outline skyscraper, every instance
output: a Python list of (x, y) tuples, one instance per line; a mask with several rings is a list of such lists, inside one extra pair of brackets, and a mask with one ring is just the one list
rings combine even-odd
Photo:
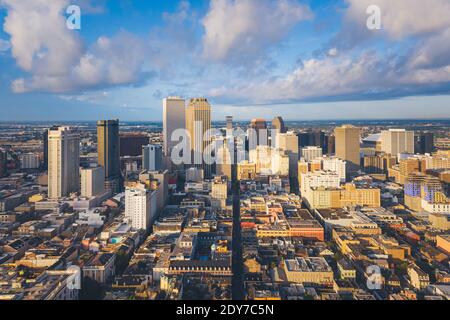
[(431, 154), (434, 150), (434, 133), (432, 132), (419, 132), (415, 137), (415, 153), (418, 153), (423, 154), (427, 153)]
[(335, 154), (335, 136), (333, 135), (330, 135), (326, 136), (326, 142), (327, 146), (326, 150), (328, 155), (331, 155)]
[(264, 119), (260, 118), (255, 118), (257, 119), (252, 119), (249, 125), (248, 138), (248, 148), (245, 148), (249, 151), (256, 149), (256, 147), (260, 145), (265, 146), (269, 145), (268, 144), (268, 136), (267, 123)]
[(216, 174), (222, 176), (226, 176), (230, 181), (232, 178), (232, 162), (233, 162), (231, 158), (232, 156), (232, 150), (229, 150), (229, 146), (224, 139), (224, 143), (218, 148), (216, 157), (217, 161), (216, 166)]
[(43, 163), (42, 165), (45, 170), (49, 169), (48, 168), (48, 129), (46, 129), (43, 134), (42, 138), (43, 144)]
[(289, 157), (289, 174), (292, 178), (297, 176), (297, 169), (299, 157), (298, 138), (296, 134), (292, 132), (286, 133), (278, 134), (278, 148), (284, 151)]
[(211, 175), (211, 166), (204, 163), (203, 156), (205, 149), (211, 142), (211, 138), (209, 130), (211, 129), (211, 106), (206, 98), (195, 98), (191, 99), (186, 109), (186, 128), (190, 136), (190, 142), (192, 158), (194, 164), (199, 165), (204, 169), (206, 178)]
[(113, 193), (117, 193), (123, 190), (122, 181), (122, 176), (120, 166), (120, 147), (119, 124), (119, 120), (101, 120), (97, 122), (97, 140), (98, 160), (98, 164), (104, 168), (105, 178), (105, 188), (112, 190)]
[(105, 188), (104, 177), (105, 176), (104, 172), (104, 168), (100, 166), (96, 167), (86, 168), (81, 169), (80, 173), (81, 179), (81, 196), (84, 197), (90, 198), (105, 192)]
[(335, 128), (335, 140), (336, 156), (343, 160), (347, 161), (347, 176), (355, 173), (359, 170), (360, 166), (360, 129), (356, 127), (349, 125), (343, 125), (345, 126)]
[(180, 129), (184, 129), (186, 124), (185, 113), (185, 100), (181, 98), (177, 97), (168, 97), (163, 100), (163, 150), (165, 156), (170, 157), (172, 150), (178, 143), (177, 141), (171, 141), (172, 135), (175, 130)]
[(233, 130), (233, 117), (231, 116), (227, 116), (226, 119), (226, 129), (229, 130)]
[(163, 163), (162, 146), (160, 145), (146, 145), (148, 146), (143, 146), (142, 151), (142, 170), (158, 171), (162, 169), (163, 167)]
[(49, 164), (48, 165), (48, 196), (52, 199), (56, 199), (68, 196), (73, 192), (78, 192), (80, 188), (79, 156), (80, 152), (79, 147), (80, 137), (77, 131), (68, 127), (54, 127), (49, 130), (48, 135)]
[(97, 136), (98, 164), (104, 168), (105, 176), (106, 179), (117, 177), (121, 175), (120, 166), (120, 154), (119, 131), (119, 120), (101, 120), (97, 122)]
[(147, 133), (130, 132), (126, 133), (120, 133), (120, 157), (137, 157), (142, 155), (142, 147), (150, 143), (150, 139)]
[(381, 148), (383, 152), (396, 156), (400, 153), (409, 153), (414, 154), (414, 131), (407, 131), (404, 129), (391, 129), (387, 130), (381, 132)]
[(125, 191), (125, 217), (129, 222), (133, 229), (140, 230), (146, 230), (149, 228), (156, 217), (157, 211), (158, 191), (151, 191), (145, 188), (145, 184), (137, 183), (133, 186), (127, 187)]
[(286, 130), (287, 132), (284, 122), (285, 121), (281, 118), (283, 117), (277, 116), (279, 117), (275, 117), (272, 121), (272, 129), (278, 130), (279, 133), (286, 133)]

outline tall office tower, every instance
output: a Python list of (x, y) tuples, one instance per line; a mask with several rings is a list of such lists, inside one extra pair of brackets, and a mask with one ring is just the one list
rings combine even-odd
[(104, 168), (105, 178), (104, 176), (105, 183), (105, 187), (115, 193), (117, 193), (123, 190), (122, 174), (120, 167), (120, 145), (119, 124), (119, 120), (101, 120), (97, 122), (97, 140), (98, 160), (98, 164)]
[(186, 123), (185, 114), (186, 116), (185, 104), (185, 100), (181, 98), (177, 97), (168, 97), (163, 100), (163, 152), (166, 157), (170, 157), (173, 149), (178, 143), (178, 141), (172, 141), (172, 135), (175, 130), (181, 129), (185, 129)]
[(326, 143), (325, 134), (323, 131), (319, 130), (313, 130), (309, 129), (306, 131), (298, 133), (299, 143), (299, 147), (301, 148), (309, 146), (315, 146), (320, 147), (324, 150), (327, 149)]
[(299, 157), (298, 138), (296, 134), (292, 132), (278, 134), (278, 148), (286, 153), (289, 157), (289, 177), (297, 177), (298, 163)]
[(305, 159), (306, 162), (309, 162), (318, 158), (321, 158), (323, 154), (322, 148), (314, 146), (307, 146), (309, 147), (302, 148), (301, 151), (301, 157)]
[(281, 118), (283, 117), (277, 116), (279, 117), (275, 117), (272, 121), (272, 129), (274, 129), (278, 130), (279, 133), (286, 133), (287, 131), (286, 126), (285, 128), (284, 120)]
[(81, 179), (81, 196), (88, 198), (94, 197), (105, 192), (105, 177), (104, 168), (100, 166), (97, 167), (89, 168), (85, 168), (81, 169), (80, 173)]
[(391, 169), (396, 163), (396, 157), (389, 154), (381, 153), (376, 154), (368, 156), (364, 156), (363, 167), (364, 165), (364, 172), (370, 174), (378, 174), (387, 173), (389, 169)]
[(192, 160), (195, 165), (204, 169), (205, 177), (211, 177), (211, 165), (205, 164), (203, 156), (205, 150), (211, 143), (212, 138), (210, 133), (211, 125), (211, 106), (206, 98), (195, 98), (191, 99), (186, 109), (186, 128), (190, 136)]
[(152, 223), (156, 217), (157, 211), (158, 191), (156, 190), (152, 191), (145, 188), (145, 184), (137, 183), (132, 186), (126, 188), (125, 193), (125, 217), (130, 223), (132, 228), (138, 230), (148, 230)]
[(108, 179), (114, 177), (120, 176), (121, 173), (120, 168), (120, 155), (119, 132), (119, 120), (101, 120), (97, 122), (97, 136), (98, 164), (104, 168), (105, 178)]
[(78, 192), (80, 188), (80, 174), (79, 169), (80, 158), (79, 160), (80, 152), (79, 144), (80, 142), (80, 134), (75, 130), (68, 127), (54, 127), (49, 130), (48, 137), (49, 160), (48, 169), (48, 196), (52, 199), (56, 199), (68, 196), (73, 192)]
[(150, 139), (148, 134), (144, 133), (121, 133), (120, 136), (120, 157), (137, 157), (142, 155), (142, 147), (150, 143)]
[(226, 127), (227, 131), (229, 130), (233, 130), (233, 117), (231, 116), (227, 116), (226, 119)]
[(328, 155), (332, 155), (335, 154), (336, 150), (335, 149), (335, 136), (333, 135), (328, 135), (326, 138), (327, 149), (327, 153)]
[(48, 168), (48, 129), (46, 129), (43, 134), (42, 138), (43, 144), (43, 161), (42, 166), (46, 171)]
[(360, 129), (356, 127), (349, 125), (343, 125), (345, 126), (335, 128), (336, 156), (347, 162), (347, 176), (353, 175), (355, 173), (360, 169)]
[(217, 158), (216, 165), (216, 175), (222, 176), (226, 176), (230, 181), (232, 178), (232, 152), (230, 152), (229, 147), (225, 140), (222, 146), (219, 147), (217, 151), (216, 160)]
[(419, 132), (415, 137), (415, 153), (426, 154), (426, 153), (431, 154), (434, 150), (434, 134), (431, 132)]
[(160, 145), (148, 145), (142, 147), (142, 169), (144, 170), (157, 171), (162, 170), (163, 166), (163, 161), (162, 146)]
[(6, 152), (4, 152), (1, 148), (0, 151), (0, 177), (2, 177), (6, 175)]
[(407, 153), (414, 154), (414, 131), (407, 131), (403, 129), (391, 129), (387, 130), (381, 132), (381, 148), (383, 152), (396, 156), (401, 153)]
[(249, 141), (249, 146), (247, 150), (251, 150), (256, 148), (256, 146), (261, 145), (268, 145), (268, 135), (267, 124), (265, 120), (260, 118), (256, 118), (258, 119), (252, 119), (250, 124), (249, 125), (249, 129), (254, 129), (249, 131), (248, 137)]

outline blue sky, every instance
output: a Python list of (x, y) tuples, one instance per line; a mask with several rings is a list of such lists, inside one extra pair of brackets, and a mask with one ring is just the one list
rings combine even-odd
[[(119, 118), (125, 120), (161, 120), (161, 101), (164, 96), (175, 95), (186, 97), (207, 96), (213, 105), (213, 117), (221, 121), (227, 114), (243, 120), (257, 116), (269, 118), (279, 114), (291, 120), (386, 118), (450, 118), (450, 0), (306, 0), (88, 0), (0, 0), (0, 120), (93, 120), (101, 118)], [(66, 8), (73, 4), (81, 7), (81, 30), (69, 30), (66, 26)], [(381, 30), (368, 30), (367, 21), (371, 14), (365, 11), (371, 4), (380, 8)]]

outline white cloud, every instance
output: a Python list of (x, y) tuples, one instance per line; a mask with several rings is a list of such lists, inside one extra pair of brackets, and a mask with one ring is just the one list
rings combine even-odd
[[(399, 41), (412, 36), (424, 36), (437, 33), (450, 27), (450, 21), (448, 14), (450, 11), (450, 1), (446, 0), (356, 0), (345, 0), (347, 7), (344, 13), (343, 27), (333, 40), (331, 45), (343, 48), (351, 48), (374, 38), (384, 38), (395, 41)], [(375, 5), (379, 7), (381, 11), (381, 16), (382, 30), (369, 30), (367, 27), (367, 20), (369, 16), (366, 11), (370, 5)]]
[(302, 65), (284, 77), (232, 87), (223, 87), (212, 90), (209, 94), (224, 101), (245, 104), (270, 104), (289, 103), (309, 101), (333, 101), (396, 97), (405, 96), (430, 92), (438, 86), (444, 85), (450, 82), (450, 67), (430, 69), (412, 69), (402, 63), (398, 62), (398, 57), (384, 57), (372, 52), (367, 52), (355, 58), (349, 55), (338, 58), (334, 57), (327, 57), (321, 60), (315, 59), (305, 60)]
[(41, 0), (24, 0), (20, 1), (10, 0), (1, 0), (0, 3), (6, 6), (8, 14), (5, 18), (4, 27), (4, 31), (11, 36), (12, 55), (16, 59), (17, 63), (23, 70), (37, 74), (60, 75), (64, 73), (67, 67), (75, 63), (82, 52), (82, 42), (77, 33), (71, 32), (65, 27), (65, 17), (61, 14), (68, 4), (68, 0), (53, 1)]
[(67, 28), (64, 14), (66, 7), (70, 4), (68, 0), (51, 1), (45, 0), (0, 0), (7, 9), (8, 14), (5, 19), (4, 31), (11, 36), (12, 54), (20, 68), (29, 73), (30, 77), (19, 78), (13, 81), (12, 90), (17, 93), (36, 91), (56, 92), (60, 93), (73, 91), (79, 89), (94, 89), (107, 86), (135, 84), (143, 81), (149, 74), (143, 71), (146, 57), (146, 50), (141, 40), (129, 33), (121, 32), (112, 38), (100, 37), (90, 48), (86, 48), (78, 33)]
[(416, 47), (412, 56), (410, 59), (411, 66), (417, 68), (426, 68), (441, 67), (445, 66), (450, 65), (450, 27), (443, 32), (433, 36), (431, 36), (421, 43)]
[(250, 61), (261, 54), (269, 47), (281, 41), (298, 22), (311, 18), (312, 14), (308, 7), (300, 4), (294, 0), (211, 0), (209, 11), (202, 21), (205, 31), (203, 42), (203, 52), (205, 57), (215, 61), (244, 59), (246, 61)]

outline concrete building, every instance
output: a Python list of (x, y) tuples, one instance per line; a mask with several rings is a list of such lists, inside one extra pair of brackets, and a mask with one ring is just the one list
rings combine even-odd
[(329, 172), (319, 171), (314, 173), (310, 172), (301, 175), (301, 179), (300, 183), (302, 194), (306, 192), (309, 188), (332, 188), (336, 189), (340, 187), (340, 178), (338, 174), (334, 172)]
[(299, 158), (299, 154), (298, 139), (297, 135), (293, 132), (286, 133), (281, 133), (277, 135), (277, 146), (280, 150), (284, 151), (289, 158), (289, 177), (296, 177), (298, 173), (298, 166), (297, 168)]
[(83, 197), (90, 198), (98, 195), (104, 193), (105, 189), (105, 175), (103, 167), (98, 167), (92, 168), (84, 168), (80, 170), (81, 182), (81, 196)]
[(169, 199), (169, 170), (160, 171), (145, 171), (141, 172), (139, 176), (139, 180), (144, 183), (149, 184), (148, 182), (156, 180), (158, 183), (159, 194), (158, 195), (158, 206), (159, 210), (163, 210), (167, 203)]
[(324, 157), (321, 159), (322, 165), (322, 170), (325, 171), (329, 171), (334, 172), (338, 174), (341, 181), (341, 182), (345, 182), (346, 178), (346, 161), (340, 159), (336, 157)]
[(329, 287), (333, 286), (334, 278), (333, 272), (331, 268), (323, 257), (318, 257), (302, 258), (298, 257), (294, 259), (289, 259), (284, 261), (283, 266), (284, 271), (289, 282), (310, 284)]
[(27, 170), (28, 169), (38, 169), (40, 166), (40, 160), (38, 155), (30, 152), (31, 153), (25, 153), (20, 155), (19, 158), (21, 166), (21, 169)]
[(163, 157), (162, 146), (160, 145), (150, 145), (152, 144), (145, 146), (142, 147), (142, 169), (145, 170), (154, 171), (158, 171), (163, 169)]
[(211, 195), (211, 203), (213, 208), (220, 208), (225, 207), (227, 198), (228, 198), (228, 182), (226, 178), (227, 177), (216, 177), (212, 183), (210, 197)]
[(257, 174), (266, 175), (270, 175), (271, 173), (272, 164), (271, 163), (273, 150), (270, 146), (264, 145), (258, 145), (255, 149), (251, 149), (249, 154), (249, 158), (250, 162), (255, 164), (256, 166), (256, 172)]
[(237, 179), (240, 180), (254, 180), (256, 177), (256, 164), (248, 161), (243, 161), (238, 164), (237, 173)]
[(52, 127), (48, 133), (49, 162), (48, 169), (48, 194), (49, 198), (54, 199), (65, 197), (74, 192), (78, 192), (80, 188), (80, 178), (79, 165), (80, 145), (79, 147), (80, 138), (79, 133), (74, 129), (67, 127)]
[(190, 168), (186, 170), (186, 182), (199, 182), (203, 181), (204, 177), (204, 173), (203, 169), (194, 168)]
[(341, 207), (363, 206), (376, 208), (381, 207), (381, 190), (377, 188), (358, 188), (353, 184), (346, 184), (344, 188), (341, 192)]
[(344, 125), (346, 126), (339, 127), (335, 129), (335, 140), (336, 156), (346, 161), (347, 165), (347, 176), (350, 176), (355, 173), (360, 169), (360, 129), (356, 127), (349, 125)]
[(422, 270), (416, 265), (413, 264), (408, 267), (407, 272), (409, 279), (410, 283), (415, 289), (420, 290), (425, 289), (430, 283), (429, 275)]
[(177, 141), (172, 141), (172, 135), (175, 130), (182, 129), (186, 128), (186, 117), (185, 119), (186, 111), (185, 100), (181, 98), (177, 97), (168, 97), (163, 100), (163, 143), (164, 141), (163, 150), (165, 157), (170, 157), (173, 149), (178, 143)]
[(100, 253), (94, 257), (83, 266), (83, 276), (87, 278), (94, 280), (99, 283), (105, 283), (114, 278), (115, 272), (115, 261), (116, 255), (112, 253)]
[(414, 131), (407, 131), (404, 129), (391, 129), (389, 130), (385, 130), (381, 132), (381, 147), (382, 151), (386, 153), (391, 155), (396, 156), (401, 153), (407, 153), (414, 154)]
[(323, 154), (322, 152), (322, 148), (321, 147), (313, 146), (307, 146), (309, 147), (302, 148), (301, 151), (301, 157), (307, 162), (309, 162), (318, 158), (321, 158)]
[(230, 181), (232, 178), (232, 165), (233, 161), (232, 156), (232, 152), (230, 151), (226, 140), (224, 140), (223, 144), (218, 148), (216, 158), (217, 159), (216, 164), (216, 174), (222, 176), (226, 176)]
[(283, 151), (279, 149), (272, 151), (271, 160), (271, 170), (272, 174), (282, 176), (289, 176), (290, 168), (290, 157)]
[(127, 187), (125, 191), (125, 217), (131, 225), (133, 229), (140, 230), (147, 230), (151, 225), (156, 217), (157, 209), (157, 203), (158, 191), (151, 191), (145, 188), (145, 185), (141, 184), (137, 184), (133, 187)]

